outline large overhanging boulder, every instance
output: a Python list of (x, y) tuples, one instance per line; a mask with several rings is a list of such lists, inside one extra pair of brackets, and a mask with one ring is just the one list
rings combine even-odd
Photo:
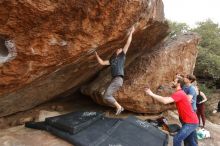
[(105, 0), (101, 1), (87, 0), (61, 0), (53, 1), (31, 0), (6, 0), (0, 2), (0, 98), (0, 117), (4, 116), (17, 112), (29, 109), (44, 102), (56, 97), (62, 93), (67, 93), (75, 91), (82, 84), (93, 78), (96, 73), (102, 69), (96, 62), (93, 52), (95, 49), (103, 58), (107, 58), (113, 53), (116, 48), (122, 47), (125, 43), (130, 28), (135, 25), (136, 29), (128, 55), (127, 64), (131, 62), (144, 50), (150, 50), (167, 35), (168, 26), (164, 21), (163, 4), (161, 0)]
[[(141, 113), (159, 113), (174, 107), (173, 104), (163, 105), (153, 99), (145, 94), (144, 89), (148, 85), (155, 92), (162, 95), (166, 96), (170, 96), (172, 92), (171, 83), (175, 77), (176, 73), (191, 74), (193, 73), (194, 68), (198, 51), (196, 46), (197, 46), (199, 39), (198, 35), (191, 33), (193, 34), (185, 34), (174, 38), (170, 38), (166, 39), (154, 47), (151, 51), (147, 51), (140, 56), (136, 58), (133, 62), (126, 67), (125, 72), (124, 83), (122, 87), (115, 95), (118, 102), (127, 110), (136, 112)], [(111, 80), (110, 69), (109, 68), (99, 73), (101, 74), (91, 83), (82, 87), (82, 93), (90, 96), (97, 103), (105, 105), (103, 99), (103, 95), (107, 87)]]

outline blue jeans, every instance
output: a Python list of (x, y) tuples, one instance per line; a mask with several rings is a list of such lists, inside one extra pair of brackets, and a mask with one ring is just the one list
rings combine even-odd
[(183, 140), (186, 141), (189, 146), (197, 146), (197, 144), (194, 137), (196, 132), (196, 128), (198, 127), (198, 124), (190, 124), (184, 123), (182, 127), (178, 133), (174, 136), (173, 142), (173, 146), (181, 146), (181, 144)]

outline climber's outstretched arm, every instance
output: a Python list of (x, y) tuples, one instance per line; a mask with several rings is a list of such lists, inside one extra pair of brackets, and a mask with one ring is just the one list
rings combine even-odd
[(123, 49), (123, 52), (126, 54), (130, 45), (130, 44), (132, 40), (132, 36), (135, 29), (134, 30), (134, 25), (131, 29), (131, 31), (128, 38), (126, 43)]
[(99, 56), (95, 50), (95, 52), (96, 58), (99, 63), (99, 64), (104, 65), (110, 65), (110, 64), (109, 60), (102, 60)]

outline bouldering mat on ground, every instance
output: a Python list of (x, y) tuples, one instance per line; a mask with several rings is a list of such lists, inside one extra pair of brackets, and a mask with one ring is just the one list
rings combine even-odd
[[(64, 130), (58, 126), (54, 126), (54, 122), (51, 126), (48, 121), (43, 124), (45, 130), (77, 146), (107, 146), (111, 145), (130, 146), (166, 146), (168, 143), (168, 135), (164, 133), (150, 124), (137, 118), (133, 116), (129, 117), (125, 119), (109, 118), (102, 116), (102, 117), (92, 121), (88, 126), (84, 127), (78, 132), (73, 134)], [(70, 114), (64, 116), (72, 116), (75, 114)], [(72, 119), (77, 121), (77, 119), (71, 118), (66, 118), (68, 119)], [(71, 120), (70, 120), (66, 123), (71, 123)], [(61, 121), (65, 123), (65, 120)]]
[(44, 122), (31, 122), (33, 121), (25, 123), (25, 127), (39, 130), (46, 130), (47, 132), (47, 124)]
[(45, 122), (49, 125), (53, 126), (59, 129), (71, 133), (69, 134), (74, 134), (93, 123), (95, 121), (103, 117), (103, 114), (98, 112), (80, 112), (81, 111), (77, 112), (69, 113), (67, 114), (54, 117), (46, 118)]
[(111, 130), (118, 121), (117, 119), (105, 118), (98, 120), (90, 126), (83, 130), (75, 134), (71, 134), (60, 130), (56, 128), (49, 125), (47, 127), (48, 131), (57, 136), (68, 141), (76, 146), (97, 146), (109, 136), (107, 132), (107, 131)]
[[(116, 145), (137, 146), (146, 146), (144, 145), (153, 146), (166, 146), (168, 142), (168, 135), (164, 133), (150, 124), (137, 118), (132, 116), (133, 117), (129, 117), (120, 121), (109, 134), (109, 137), (99, 146), (110, 145)], [(111, 140), (114, 139), (114, 141)]]

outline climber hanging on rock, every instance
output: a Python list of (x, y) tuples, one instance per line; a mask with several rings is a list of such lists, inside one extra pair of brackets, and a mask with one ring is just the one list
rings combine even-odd
[(126, 43), (123, 49), (121, 48), (117, 49), (115, 53), (111, 56), (110, 60), (102, 60), (96, 52), (95, 53), (97, 60), (101, 65), (110, 65), (111, 67), (111, 71), (112, 79), (110, 84), (107, 88), (104, 94), (104, 101), (113, 106), (116, 107), (116, 115), (119, 115), (124, 109), (116, 100), (113, 96), (114, 93), (119, 90), (123, 83), (124, 71), (124, 67), (126, 55), (127, 52), (129, 47), (132, 40), (132, 35), (135, 29), (132, 27), (128, 38)]

